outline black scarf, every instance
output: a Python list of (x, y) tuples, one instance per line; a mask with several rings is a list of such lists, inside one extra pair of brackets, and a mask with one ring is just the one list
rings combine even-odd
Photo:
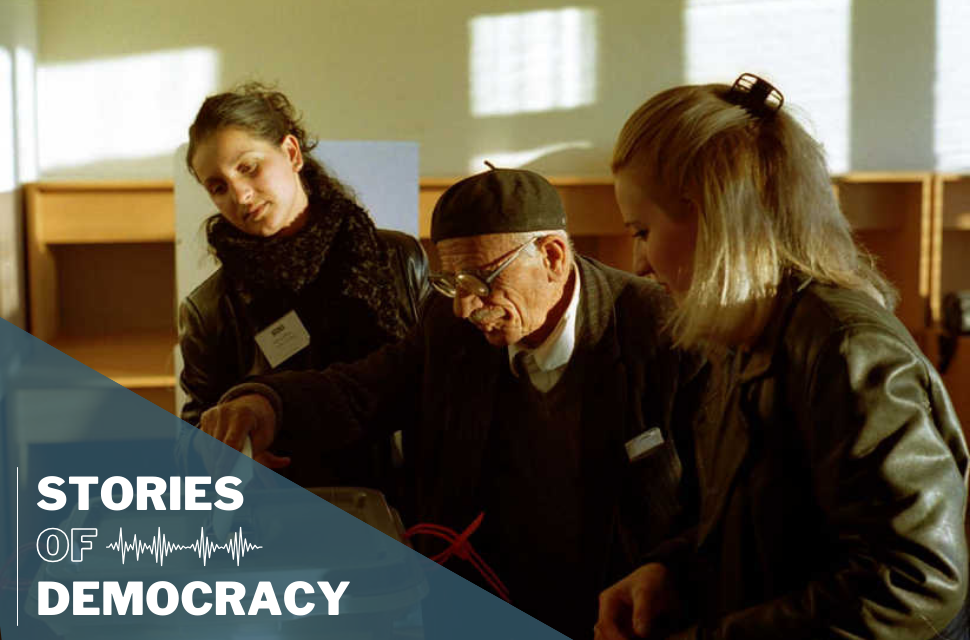
[(339, 293), (362, 302), (374, 313), (379, 326), (394, 338), (402, 338), (408, 329), (401, 312), (393, 282), (394, 276), (386, 246), (377, 236), (375, 225), (366, 212), (325, 177), (308, 185), (308, 218), (303, 228), (291, 236), (266, 238), (247, 234), (237, 229), (220, 216), (207, 225), (207, 238), (228, 277), (254, 293), (281, 291), (298, 294), (308, 285), (314, 282), (322, 270), (326, 268), (328, 277), (339, 283)]

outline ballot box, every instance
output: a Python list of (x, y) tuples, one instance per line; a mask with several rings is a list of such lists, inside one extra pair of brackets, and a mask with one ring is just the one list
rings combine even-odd
[[(360, 488), (326, 488), (310, 490), (247, 490), (243, 506), (231, 512), (214, 510), (210, 514), (180, 510), (113, 511), (92, 497), (89, 510), (75, 510), (59, 528), (68, 534), (87, 535), (91, 543), (79, 563), (69, 554), (62, 561), (44, 562), (29, 593), (28, 610), (67, 640), (159, 639), (179, 638), (215, 640), (332, 638), (370, 640), (421, 636), (420, 619), (414, 616), (429, 589), (416, 553), (404, 544), (401, 523), (379, 492)], [(141, 583), (140, 594), (130, 591), (128, 601), (118, 596), (130, 583)], [(77, 583), (88, 585), (80, 595), (85, 614), (77, 611)], [(66, 594), (72, 599), (63, 612), (51, 614), (63, 605)], [(217, 519), (231, 513), (228, 527)], [(134, 615), (134, 604), (140, 603), (142, 615)], [(117, 615), (121, 603), (127, 606), (125, 615)], [(215, 531), (228, 528), (223, 540)], [(105, 613), (105, 600), (110, 600), (110, 613)]]

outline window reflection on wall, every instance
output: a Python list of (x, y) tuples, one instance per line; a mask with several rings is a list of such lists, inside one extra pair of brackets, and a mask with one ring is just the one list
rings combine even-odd
[(19, 46), (14, 53), (14, 63), (15, 75), (14, 84), (15, 90), (17, 145), (17, 170), (20, 184), (37, 180), (37, 132), (36, 127), (35, 60), (33, 52)]
[[(23, 325), (22, 305), (23, 295), (20, 276), (22, 270), (20, 198), (14, 193), (19, 184), (17, 180), (18, 154), (17, 146), (18, 138), (17, 126), (20, 113), (18, 77), (14, 57), (8, 48), (0, 46), (0, 317)], [(1, 364), (9, 365), (8, 358)]]
[(849, 150), (849, 124), (851, 100), (850, 72), (851, 0), (687, 0), (685, 11), (685, 75), (688, 83), (724, 82), (729, 84), (741, 73), (746, 71), (763, 75), (781, 89), (795, 114), (824, 145), (831, 170), (836, 173), (848, 170)]
[(8, 193), (13, 191), (15, 187), (15, 150), (14, 127), (14, 92), (13, 61), (10, 51), (5, 47), (0, 46), (0, 193)]
[(588, 8), (568, 7), (556, 9), (474, 17), (469, 21), (471, 114), (476, 117), (496, 116), (570, 109), (592, 104), (596, 101), (597, 37), (597, 10)]
[[(204, 97), (216, 89), (219, 62), (216, 52), (206, 47), (135, 55), (122, 58), (39, 65), (37, 72), (39, 165), (42, 174), (110, 160), (127, 160), (169, 155), (187, 136), (187, 128)], [(164, 167), (167, 171), (171, 161), (166, 160)]]
[(937, 169), (945, 171), (970, 171), (970, 69), (970, 43), (966, 29), (970, 24), (970, 4), (965, 0), (937, 0), (937, 49), (935, 107), (935, 149)]

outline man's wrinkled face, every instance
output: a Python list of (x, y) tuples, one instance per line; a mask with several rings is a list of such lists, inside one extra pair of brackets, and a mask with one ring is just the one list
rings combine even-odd
[[(541, 328), (563, 291), (552, 270), (540, 241), (537, 246), (528, 248), (492, 281), (489, 295), (481, 298), (460, 289), (453, 302), (453, 311), (457, 317), (469, 320), (482, 332), (489, 343), (495, 346), (508, 346), (526, 339)], [(492, 234), (488, 235), (442, 240), (436, 244), (443, 271), (449, 273), (464, 271), (491, 271), (521, 245), (521, 237), (514, 234)]]

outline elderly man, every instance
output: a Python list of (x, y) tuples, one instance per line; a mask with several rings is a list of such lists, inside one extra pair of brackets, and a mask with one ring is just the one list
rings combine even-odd
[(443, 271), (431, 277), (438, 295), (427, 304), (417, 327), (406, 339), (354, 364), (333, 366), (322, 372), (290, 372), (261, 378), (232, 390), (224, 403), (203, 415), (201, 429), (239, 449), (249, 433), (257, 459), (271, 467), (288, 463), (270, 450), (311, 451), (395, 431), (395, 416), (417, 416), (416, 424), (405, 433), (405, 457), (412, 471), (416, 519), (463, 530), (483, 511), (486, 516), (470, 541), (509, 588), (512, 604), (571, 637), (589, 637), (596, 617), (597, 594), (679, 523), (683, 512), (680, 491), (681, 466), (673, 442), (675, 427), (685, 423), (694, 404), (688, 396), (690, 367), (661, 337), (666, 297), (656, 284), (573, 254), (561, 201), (552, 185), (530, 171), (494, 169), (454, 184), (440, 199), (433, 214), (432, 233)]

